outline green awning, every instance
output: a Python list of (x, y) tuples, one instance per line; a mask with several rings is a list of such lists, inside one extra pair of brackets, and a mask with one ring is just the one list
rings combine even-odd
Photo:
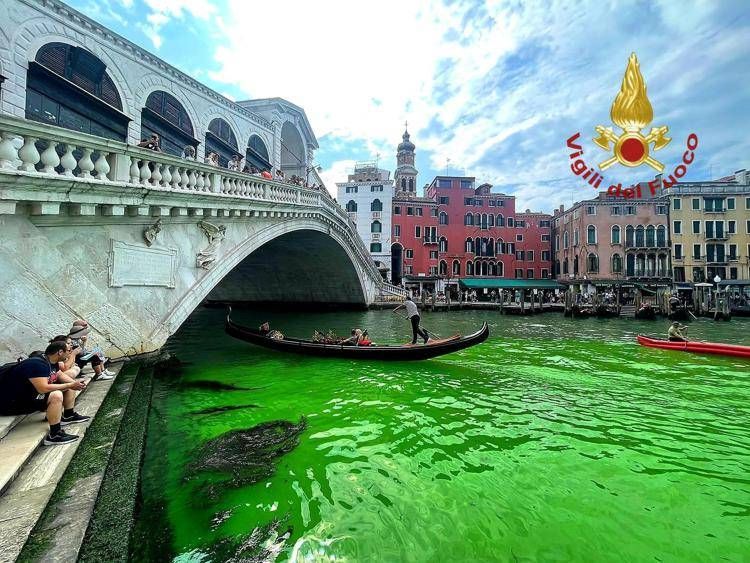
[(509, 279), (487, 278), (463, 278), (459, 280), (461, 286), (466, 289), (480, 289), (484, 288), (493, 289), (565, 289), (565, 287), (554, 280), (544, 279)]

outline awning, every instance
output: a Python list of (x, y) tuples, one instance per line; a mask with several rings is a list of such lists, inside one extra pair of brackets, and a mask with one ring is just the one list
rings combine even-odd
[(566, 289), (563, 285), (554, 280), (542, 279), (508, 279), (486, 278), (463, 278), (459, 280), (461, 286), (467, 289), (480, 289), (484, 288), (493, 289)]
[(730, 286), (728, 285), (737, 286), (743, 286), (750, 285), (750, 280), (721, 280), (718, 285), (721, 286)]

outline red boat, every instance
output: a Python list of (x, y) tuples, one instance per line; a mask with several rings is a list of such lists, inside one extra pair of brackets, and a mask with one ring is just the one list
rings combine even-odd
[(679, 342), (651, 338), (641, 335), (637, 336), (638, 343), (645, 346), (673, 350), (737, 357), (746, 358), (750, 359), (750, 346), (735, 345), (695, 341)]

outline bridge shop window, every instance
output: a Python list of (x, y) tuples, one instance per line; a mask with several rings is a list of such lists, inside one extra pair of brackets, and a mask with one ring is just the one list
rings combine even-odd
[(30, 62), (27, 74), (26, 119), (115, 140), (126, 141), (129, 118), (122, 111), (122, 102), (114, 83), (107, 73), (105, 63), (83, 48), (56, 42), (47, 44), (40, 48), (34, 60)]
[(260, 170), (271, 170), (272, 166), (270, 162), (267, 148), (260, 136), (253, 134), (249, 138), (245, 156), (247, 166), (254, 166)]
[(162, 151), (176, 156), (181, 156), (185, 147), (189, 145), (197, 148), (199, 141), (195, 139), (193, 126), (186, 111), (181, 103), (172, 95), (163, 91), (155, 91), (149, 95), (141, 114), (141, 138), (145, 139), (155, 132), (160, 138)]
[(220, 166), (227, 167), (228, 163), (234, 155), (238, 155), (242, 156), (238, 149), (238, 144), (235, 136), (229, 124), (223, 118), (215, 118), (210, 122), (206, 136), (206, 145), (205, 150), (207, 155), (211, 152), (218, 153)]

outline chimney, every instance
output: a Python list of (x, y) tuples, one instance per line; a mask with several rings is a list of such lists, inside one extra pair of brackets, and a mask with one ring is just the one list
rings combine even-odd
[(735, 175), (735, 182), (741, 185), (750, 185), (750, 175), (746, 169), (742, 169), (735, 172), (734, 177)]

